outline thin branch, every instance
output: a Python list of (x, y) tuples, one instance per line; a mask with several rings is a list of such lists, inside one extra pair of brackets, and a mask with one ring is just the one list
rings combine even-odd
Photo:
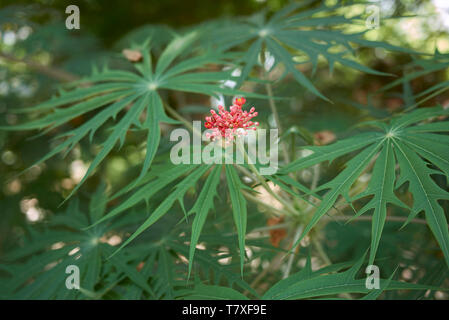
[(242, 141), (236, 141), (236, 143), (237, 147), (244, 157), (247, 162), (250, 169), (251, 170), (268, 193), (285, 206), (288, 211), (294, 215), (297, 215), (298, 213), (290, 204), (274, 192), (265, 180), (265, 178), (261, 176), (255, 167), (252, 163), (250, 163), (248, 155), (245, 150), (241, 142)]
[[(268, 97), (270, 108), (273, 114), (274, 120), (278, 129), (279, 133), (279, 137), (281, 137), (283, 132), (276, 105), (274, 100), (273, 97), (272, 87), (270, 83), (268, 83), (265, 85)], [(281, 146), (282, 150), (285, 160), (286, 164), (290, 162), (290, 159), (287, 147), (284, 141), (280, 141)]]
[(238, 164), (237, 163), (236, 168), (240, 171), (245, 175), (250, 178), (254, 181), (258, 180), (257, 179), (253, 173), (248, 170), (244, 167)]
[(55, 79), (67, 82), (75, 81), (80, 79), (80, 77), (76, 75), (66, 71), (52, 67), (43, 65), (41, 64), (26, 58), (21, 59), (5, 53), (0, 51), (0, 58), (11, 62), (18, 63), (23, 63), (29, 68), (43, 74)]
[[(289, 276), (293, 263), (296, 254), (291, 254), (289, 257), (287, 264), (287, 266), (283, 276), (283, 279), (287, 278)], [(302, 233), (303, 229), (303, 225), (299, 225), (296, 231), (292, 242), (293, 244), (297, 242), (299, 238)]]
[(177, 120), (181, 122), (191, 131), (196, 134), (199, 134), (200, 136), (202, 135), (197, 132), (196, 131), (192, 125), (187, 119), (182, 116), (174, 109), (166, 103), (164, 103), (164, 106), (167, 111)]

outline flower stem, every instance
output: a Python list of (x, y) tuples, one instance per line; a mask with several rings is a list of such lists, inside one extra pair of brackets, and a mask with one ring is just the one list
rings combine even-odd
[[(270, 108), (273, 114), (274, 120), (279, 132), (279, 137), (281, 137), (283, 132), (280, 121), (279, 116), (275, 102), (273, 98), (273, 93), (271, 83), (266, 83), (265, 86), (267, 93), (269, 97), (268, 101), (269, 101)], [(284, 158), (286, 163), (290, 163), (290, 158), (287, 147), (284, 141), (280, 141), (281, 146)]]
[(164, 103), (164, 105), (167, 111), (177, 120), (181, 121), (187, 128), (193, 132), (195, 131), (193, 127), (189, 121), (182, 116), (174, 109), (166, 103)]
[[(281, 137), (283, 132), (277, 109), (276, 104), (273, 97), (273, 92), (271, 83), (269, 81), (269, 76), (268, 72), (265, 68), (266, 56), (265, 48), (263, 48), (261, 54), (261, 60), (262, 68), (261, 77), (269, 82), (265, 84), (265, 88), (267, 92), (270, 109), (273, 114), (274, 120), (277, 127), (279, 131), (279, 137)], [(284, 157), (286, 163), (290, 163), (290, 159), (288, 151), (287, 146), (284, 141), (280, 141), (281, 146)]]
[(248, 164), (248, 166), (252, 172), (253, 172), (257, 179), (266, 190), (268, 193), (285, 206), (285, 207), (291, 214), (296, 215), (299, 213), (286, 201), (274, 192), (265, 180), (265, 178), (260, 175), (256, 167), (251, 163), (250, 163), (248, 155), (245, 150), (243, 146), (243, 142), (240, 140), (236, 140), (235, 144), (236, 144), (239, 150), (243, 155)]
[[(291, 253), (291, 254), (288, 260), (286, 269), (283, 275), (283, 279), (287, 278), (289, 276), (293, 263), (295, 257), (295, 253)], [(295, 244), (299, 238), (302, 233), (303, 229), (303, 225), (300, 225), (296, 230), (292, 243), (293, 244)]]

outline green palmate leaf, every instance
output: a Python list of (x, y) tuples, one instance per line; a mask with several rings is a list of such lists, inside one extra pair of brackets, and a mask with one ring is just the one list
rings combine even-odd
[[(143, 178), (150, 168), (159, 146), (161, 135), (159, 126), (161, 122), (174, 124), (179, 123), (165, 115), (164, 105), (158, 90), (165, 89), (197, 93), (215, 96), (220, 93), (227, 95), (245, 95), (249, 97), (265, 98), (264, 95), (233, 90), (222, 86), (223, 82), (231, 78), (230, 71), (214, 72), (196, 72), (210, 63), (225, 64), (235, 54), (212, 51), (208, 51), (200, 56), (194, 56), (192, 43), (197, 37), (194, 32), (185, 36), (175, 37), (167, 46), (154, 65), (151, 55), (152, 48), (148, 45), (142, 48), (142, 62), (134, 64), (137, 73), (105, 68), (101, 71), (94, 70), (93, 74), (74, 83), (82, 87), (71, 91), (65, 92), (33, 108), (21, 109), (20, 112), (52, 112), (40, 115), (36, 120), (8, 127), (0, 127), (4, 130), (23, 130), (42, 129), (46, 132), (63, 125), (77, 117), (89, 114), (88, 120), (78, 127), (57, 136), (60, 141), (52, 150), (36, 163), (44, 161), (61, 152), (69, 152), (87, 135), (92, 139), (97, 130), (111, 118), (115, 120), (119, 113), (123, 114), (111, 131), (99, 152), (93, 160), (81, 182), (73, 189), (68, 198), (73, 195), (102, 162), (118, 143), (123, 144), (127, 132), (135, 128), (147, 131), (146, 146), (146, 154), (139, 177), (135, 182), (137, 184)], [(89, 112), (96, 112), (92, 117)]]
[(349, 192), (351, 187), (359, 176), (363, 171), (378, 151), (383, 141), (382, 139), (381, 141), (370, 145), (347, 163), (347, 167), (335, 178), (329, 182), (317, 188), (317, 191), (326, 189), (330, 190), (323, 198), (312, 219), (304, 230), (302, 235), (300, 238), (301, 240), (332, 207), (340, 196), (344, 197), (349, 203), (350, 197)]
[(238, 174), (235, 169), (232, 165), (226, 165), (225, 169), (229, 192), (230, 193), (231, 203), (235, 225), (236, 225), (239, 240), (240, 260), (241, 273), (243, 276), (243, 269), (245, 254), (245, 241), (247, 218), (247, 214), (246, 201), (241, 191), (245, 186), (241, 182)]
[(364, 72), (379, 75), (390, 75), (362, 65), (348, 57), (354, 56), (354, 50), (351, 44), (375, 48), (381, 47), (385, 49), (410, 53), (416, 52), (381, 42), (364, 40), (363, 33), (357, 33), (347, 34), (333, 27), (340, 24), (358, 24), (358, 17), (346, 18), (342, 15), (332, 13), (345, 6), (339, 5), (328, 7), (324, 5), (315, 8), (303, 10), (307, 2), (293, 3), (278, 11), (268, 19), (263, 11), (249, 18), (226, 24), (203, 33), (202, 37), (206, 45), (214, 45), (224, 51), (237, 46), (245, 46), (246, 53), (241, 57), (242, 69), (240, 78), (237, 82), (239, 87), (249, 76), (251, 71), (256, 64), (257, 58), (260, 54), (263, 58), (268, 52), (274, 56), (275, 64), (282, 63), (286, 69), (286, 73), (290, 73), (298, 83), (314, 94), (324, 99), (328, 100), (295, 65), (299, 64), (293, 58), (299, 54), (304, 54), (308, 57), (314, 71), (317, 69), (319, 55), (328, 60), (331, 71), (336, 62), (353, 69)]
[(189, 257), (189, 278), (191, 272), (195, 250), (200, 234), (206, 220), (207, 216), (209, 212), (213, 207), (213, 201), (215, 196), (217, 196), (216, 189), (220, 181), (220, 174), (222, 168), (220, 166), (216, 166), (212, 171), (206, 181), (205, 184), (194, 205), (188, 214), (196, 213), (192, 226), (192, 230), (190, 246)]
[[(449, 266), (449, 235), (446, 215), (438, 200), (449, 200), (449, 193), (443, 189), (433, 180), (432, 175), (444, 175), (449, 178), (449, 151), (447, 147), (449, 143), (449, 136), (440, 133), (449, 132), (449, 121), (426, 123), (419, 122), (448, 114), (449, 112), (439, 107), (416, 110), (408, 114), (392, 119), (389, 125), (382, 122), (371, 122), (382, 132), (363, 133), (327, 146), (319, 147), (305, 146), (313, 152), (311, 155), (294, 161), (280, 171), (284, 174), (303, 169), (324, 161), (331, 161), (343, 155), (357, 151), (360, 152), (347, 162), (345, 169), (332, 180), (318, 187), (315, 192), (327, 190), (313, 216), (295, 246), (301, 241), (304, 237), (334, 205), (339, 198), (343, 197), (348, 203), (366, 197), (371, 197), (370, 201), (354, 216), (357, 217), (369, 211), (373, 211), (372, 222), (372, 236), (370, 258), (370, 264), (374, 261), (387, 215), (387, 209), (390, 204), (405, 208), (409, 208), (396, 197), (395, 191), (408, 181), (408, 190), (413, 196), (413, 205), (406, 224), (418, 214), (423, 211), (428, 224), (444, 254), (447, 263)], [(374, 163), (368, 185), (358, 182), (358, 178), (364, 171), (369, 170), (369, 163)], [(395, 165), (399, 166), (400, 176), (396, 177)], [(360, 190), (352, 188), (355, 183), (364, 190)], [(350, 196), (350, 191), (357, 193)]]
[(33, 111), (40, 112), (51, 110), (56, 107), (59, 107), (63, 105), (73, 103), (85, 99), (89, 98), (93, 96), (102, 95), (115, 91), (120, 91), (132, 89), (132, 85), (128, 83), (120, 82), (118, 83), (111, 83), (99, 84), (95, 87), (79, 88), (73, 91), (67, 92), (61, 92), (60, 97), (54, 97), (51, 99), (34, 107), (30, 108), (24, 108), (13, 110), (14, 112), (21, 113)]
[(401, 282), (388, 279), (379, 279), (380, 285), (380, 289), (374, 290), (368, 289), (366, 285), (366, 279), (357, 279), (355, 278), (363, 263), (365, 255), (346, 271), (328, 274), (331, 270), (327, 267), (313, 272), (311, 268), (310, 257), (308, 263), (300, 272), (280, 281), (274, 285), (264, 294), (263, 299), (279, 300), (292, 299), (306, 299), (337, 295), (344, 293), (367, 293), (368, 299), (373, 299), (384, 290), (418, 290), (435, 288), (431, 286)]
[(401, 175), (397, 183), (398, 187), (406, 182), (409, 182), (409, 189), (413, 196), (414, 200), (412, 211), (407, 222), (408, 222), (420, 212), (424, 211), (427, 223), (432, 231), (442, 250), (449, 265), (449, 234), (446, 216), (444, 211), (438, 201), (442, 199), (449, 200), (449, 193), (437, 185), (430, 175), (433, 174), (441, 174), (441, 172), (430, 168), (418, 155), (403, 142), (395, 141), (396, 150), (396, 154), (401, 171)]
[(66, 137), (65, 141), (59, 144), (51, 151), (42, 158), (35, 163), (36, 164), (40, 163), (47, 160), (57, 154), (63, 152), (66, 154), (71, 150), (79, 143), (81, 139), (89, 134), (91, 143), (93, 136), (100, 126), (104, 124), (107, 120), (111, 118), (115, 118), (118, 113), (135, 99), (137, 98), (137, 95), (133, 95), (117, 101), (108, 108), (103, 110), (97, 114), (92, 118), (79, 127), (73, 130), (60, 135), (56, 138), (64, 138)]

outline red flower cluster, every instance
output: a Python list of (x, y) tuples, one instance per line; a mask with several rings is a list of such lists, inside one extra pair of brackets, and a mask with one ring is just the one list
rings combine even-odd
[(206, 122), (205, 127), (212, 130), (212, 133), (206, 133), (206, 137), (211, 139), (220, 138), (225, 138), (228, 142), (233, 140), (235, 136), (247, 135), (247, 130), (255, 130), (259, 123), (250, 120), (258, 115), (253, 106), (249, 112), (245, 111), (242, 111), (242, 107), (246, 102), (245, 98), (235, 98), (234, 104), (229, 107), (230, 111), (225, 110), (223, 106), (218, 107), (219, 111), (218, 115), (214, 110), (210, 110), (212, 115), (205, 118)]

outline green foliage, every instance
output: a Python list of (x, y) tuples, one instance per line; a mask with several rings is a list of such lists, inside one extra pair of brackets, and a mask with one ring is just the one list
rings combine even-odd
[[(130, 31), (105, 53), (97, 37), (85, 34), (75, 43), (71, 33), (53, 21), (40, 25), (31, 19), (38, 11), (10, 7), (0, 10), (0, 17), (11, 16), (11, 25), (33, 25), (37, 30), (27, 39), (10, 48), (0, 43), (0, 59), (7, 61), (6, 78), (29, 69), (64, 80), (78, 79), (58, 86), (58, 92), (48, 99), (54, 84), (31, 73), (25, 75), (46, 89), (27, 100), (8, 93), (3, 104), (8, 116), (1, 119), (0, 146), (6, 150), (15, 144), (24, 160), (18, 166), (9, 165), (12, 154), (2, 151), (1, 159), (7, 166), (4, 189), (11, 193), (0, 202), (6, 214), (0, 229), (0, 244), (4, 233), (7, 241), (0, 249), (0, 298), (8, 299), (324, 299), (430, 298), (429, 293), (446, 291), (449, 260), (448, 202), (449, 164), (449, 112), (441, 95), (449, 88), (447, 79), (448, 55), (436, 50), (432, 57), (382, 41), (371, 41), (359, 30), (363, 15), (345, 15), (353, 10), (353, 4), (329, 6), (318, 1), (300, 1), (275, 10), (273, 5), (251, 15), (210, 21), (179, 30), (163, 25), (145, 25)], [(261, 128), (280, 128), (279, 169), (275, 175), (259, 175), (260, 164), (174, 164), (170, 158), (170, 130), (181, 126), (193, 131), (189, 121), (204, 118), (212, 98), (223, 100), (244, 95), (257, 109)], [(362, 269), (363, 263), (381, 265), (380, 289), (367, 289)], [(392, 68), (378, 68), (380, 52), (412, 63), (397, 63), (405, 75), (391, 81)], [(66, 267), (76, 264), (81, 270), (81, 290), (66, 290)], [(80, 69), (77, 75), (21, 58), (21, 51), (39, 59), (43, 51), (65, 70)], [(83, 159), (89, 166), (78, 180), (64, 176), (69, 161)], [(32, 208), (43, 216), (27, 222), (26, 202), (31, 198), (45, 209)], [(40, 130), (33, 146), (39, 151), (26, 154), (27, 130)], [(437, 73), (441, 78), (418, 91), (416, 82)], [(118, 50), (126, 48), (139, 56), (135, 62), (119, 57)], [(397, 109), (388, 108), (388, 99), (400, 96), (401, 102)], [(85, 65), (106, 65), (85, 76)], [(52, 173), (51, 177), (33, 177), (33, 169)], [(320, 141), (323, 132), (337, 142)], [(81, 53), (94, 50), (90, 59)], [(335, 80), (327, 79), (329, 69)], [(430, 234), (421, 231), (427, 224)], [(393, 92), (400, 84), (402, 93)]]
[[(128, 265), (129, 257), (126, 252), (108, 261), (108, 268), (103, 264), (111, 251), (110, 245), (101, 242), (101, 238), (109, 232), (113, 226), (103, 226), (83, 232), (84, 227), (95, 221), (98, 216), (103, 214), (100, 208), (96, 205), (102, 200), (103, 194), (99, 193), (91, 199), (91, 205), (95, 206), (95, 210), (90, 210), (87, 215), (81, 211), (77, 201), (71, 202), (65, 213), (54, 216), (49, 222), (49, 227), (41, 232), (33, 232), (24, 246), (13, 251), (6, 257), (6, 261), (15, 263), (8, 264), (12, 277), (3, 281), (2, 286), (8, 290), (7, 294), (8, 298), (25, 299), (61, 299), (86, 298), (99, 298), (107, 292), (109, 286), (126, 278), (131, 280), (140, 288), (155, 298), (153, 291), (142, 276), (132, 267)], [(55, 277), (66, 272), (66, 268), (70, 265), (75, 265), (79, 267), (81, 276), (81, 286), (80, 291), (67, 289), (64, 281), (56, 281)], [(101, 280), (104, 288), (97, 288)], [(29, 281), (34, 279), (31, 285), (26, 285)], [(129, 218), (127, 223), (132, 223)], [(55, 248), (55, 243), (60, 244)], [(113, 268), (113, 272), (108, 271)]]
[(338, 264), (315, 271), (312, 271), (310, 258), (308, 258), (306, 265), (300, 272), (280, 281), (272, 286), (264, 295), (262, 299), (276, 300), (293, 299), (316, 298), (324, 296), (329, 296), (341, 293), (368, 293), (361, 299), (369, 298), (369, 295), (378, 294), (385, 290), (410, 289), (417, 290), (429, 287), (413, 284), (408, 284), (388, 279), (379, 279), (380, 283), (380, 288), (371, 290), (366, 287), (365, 283), (366, 279), (355, 279), (356, 275), (364, 261), (365, 255), (357, 261), (346, 271), (338, 272), (349, 265), (345, 263)]
[[(379, 279), (379, 289), (375, 289), (371, 290), (366, 288), (366, 279), (354, 279), (363, 263), (365, 256), (355, 262), (343, 263), (337, 264), (314, 271), (312, 272), (310, 256), (309, 256), (305, 267), (299, 272), (277, 282), (263, 295), (262, 299), (269, 300), (282, 300), (305, 299), (321, 298), (325, 297), (330, 298), (338, 294), (362, 293), (367, 295), (361, 297), (362, 300), (370, 299), (374, 299), (386, 290), (405, 290), (438, 289), (438, 287), (431, 287), (423, 285), (406, 283), (392, 280), (393, 275), (388, 279)], [(215, 286), (206, 286), (201, 284), (188, 291), (183, 297), (185, 299), (214, 299), (225, 300), (229, 299), (238, 300), (244, 300), (248, 298), (235, 289)], [(348, 269), (344, 271), (340, 270)]]
[[(439, 244), (449, 266), (449, 234), (444, 210), (437, 200), (449, 200), (449, 193), (437, 185), (431, 177), (432, 174), (444, 175), (449, 179), (449, 168), (447, 160), (447, 135), (437, 134), (449, 131), (449, 122), (445, 121), (416, 125), (418, 122), (442, 115), (447, 115), (448, 111), (438, 107), (434, 108), (425, 108), (394, 118), (387, 124), (383, 122), (370, 122), (369, 124), (382, 130), (378, 132), (363, 133), (327, 146), (319, 147), (305, 147), (314, 152), (310, 156), (294, 161), (281, 170), (285, 173), (294, 172), (315, 165), (324, 161), (332, 161), (341, 156), (359, 150), (358, 154), (352, 157), (348, 162), (345, 169), (330, 181), (323, 184), (313, 191), (317, 192), (329, 189), (321, 202), (312, 219), (295, 245), (296, 246), (321, 218), (333, 207), (339, 196), (350, 202), (364, 197), (371, 196), (370, 201), (355, 213), (357, 217), (368, 211), (373, 210), (371, 251), (369, 264), (373, 263), (385, 222), (388, 204), (393, 204), (400, 207), (407, 207), (393, 192), (408, 182), (408, 188), (414, 199), (412, 208), (406, 224), (418, 214), (424, 212), (428, 224)], [(367, 167), (374, 162), (368, 187), (358, 194), (351, 196), (350, 189), (362, 173), (367, 171)], [(396, 163), (398, 163), (400, 174), (396, 179)], [(436, 168), (431, 168), (432, 163)]]
[[(121, 118), (113, 128), (112, 132), (102, 146), (101, 150), (92, 162), (84, 177), (70, 195), (74, 194), (87, 178), (105, 158), (118, 142), (122, 146), (128, 131), (134, 127), (138, 130), (143, 130), (147, 132), (147, 148), (146, 155), (138, 181), (143, 177), (150, 167), (159, 145), (160, 139), (160, 123), (179, 123), (166, 115), (161, 97), (158, 93), (157, 89), (165, 89), (198, 93), (212, 95), (219, 93), (228, 94), (238, 94), (243, 92), (234, 91), (218, 86), (219, 81), (231, 75), (227, 71), (217, 72), (192, 72), (210, 63), (225, 63), (226, 55), (212, 52), (200, 56), (188, 58), (170, 67), (175, 59), (191, 47), (196, 37), (195, 32), (182, 37), (177, 37), (169, 43), (159, 58), (154, 71), (152, 61), (150, 47), (143, 46), (143, 61), (135, 65), (136, 70), (141, 74), (137, 74), (127, 71), (117, 71), (106, 68), (102, 71), (94, 71), (93, 75), (77, 82), (81, 88), (67, 92), (63, 92), (57, 97), (31, 108), (19, 110), (21, 112), (41, 112), (53, 110), (53, 112), (34, 121), (11, 127), (1, 127), (7, 130), (18, 130), (45, 129), (49, 131), (58, 127), (79, 116), (103, 107), (108, 106), (81, 126), (58, 136), (55, 138), (65, 138), (60, 144), (36, 163), (40, 163), (61, 152), (67, 153), (88, 134), (91, 142), (96, 131), (111, 118), (115, 119), (120, 112), (127, 109), (126, 115)], [(248, 96), (260, 96), (256, 94), (244, 93)], [(73, 104), (71, 107), (62, 107), (68, 104)]]
[[(285, 68), (285, 74), (290, 72), (297, 82), (316, 95), (329, 101), (295, 65), (311, 62), (315, 73), (318, 66), (318, 59), (321, 55), (328, 61), (331, 72), (335, 62), (356, 70), (377, 75), (389, 75), (364, 66), (353, 60), (346, 58), (354, 54), (351, 43), (369, 47), (380, 47), (393, 50), (412, 52), (408, 50), (383, 43), (369, 41), (362, 39), (360, 33), (348, 34), (332, 27), (338, 25), (355, 23), (358, 17), (350, 18), (332, 12), (337, 8), (341, 8), (341, 5), (330, 7), (324, 5), (308, 10), (296, 11), (306, 6), (310, 1), (293, 3), (278, 11), (269, 18), (262, 12), (236, 23), (229, 24), (222, 28), (217, 28), (207, 35), (207, 41), (222, 49), (228, 49), (250, 41), (252, 43), (246, 53), (242, 58), (243, 69), (238, 83), (241, 84), (249, 75), (251, 71), (258, 61), (258, 57), (265, 63), (267, 53), (273, 54), (276, 64), (283, 63)], [(298, 62), (299, 52), (307, 57), (308, 61)], [(289, 53), (292, 48), (296, 55)]]

